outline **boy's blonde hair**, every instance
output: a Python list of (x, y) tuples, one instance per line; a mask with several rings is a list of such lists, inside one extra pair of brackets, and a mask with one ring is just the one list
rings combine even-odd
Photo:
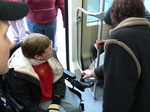
[(21, 46), (23, 55), (28, 58), (34, 58), (35, 55), (42, 55), (45, 51), (50, 45), (51, 43), (48, 37), (45, 35), (37, 33), (32, 33), (28, 35), (26, 39), (22, 42)]

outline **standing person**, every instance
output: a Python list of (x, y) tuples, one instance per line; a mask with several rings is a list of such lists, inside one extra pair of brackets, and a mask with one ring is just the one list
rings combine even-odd
[(62, 65), (53, 57), (53, 50), (52, 43), (47, 36), (42, 34), (36, 33), (32, 33), (27, 36), (27, 38), (21, 43), (21, 48), (17, 49), (14, 53), (10, 58), (9, 62), (9, 66), (10, 68), (14, 68), (15, 72), (14, 74), (4, 75), (9, 78), (8, 82), (11, 86), (10, 88), (13, 97), (24, 106), (24, 112), (81, 112), (80, 102), (81, 102), (80, 98), (66, 87), (65, 82)]
[(56, 51), (57, 49), (55, 42), (56, 30), (57, 25), (57, 21), (56, 17), (57, 19), (58, 9), (60, 8), (63, 18), (63, 22), (64, 20), (64, 0), (13, 0), (16, 1), (24, 1), (28, 3), (30, 7), (30, 10), (28, 15), (27, 16), (26, 20), (28, 28), (30, 33), (40, 33), (45, 35), (49, 37), (49, 39), (53, 41), (54, 45), (53, 46)]
[[(8, 22), (8, 21), (13, 20), (15, 20), (23, 18), (28, 12), (28, 5), (25, 3), (17, 3), (19, 2), (13, 3), (14, 2), (4, 1), (0, 0), (0, 75), (4, 75), (8, 70), (8, 67), (7, 63), (9, 56), (10, 49), (14, 46), (13, 45), (8, 38), (6, 34), (8, 30), (9, 25)], [(9, 112), (9, 111), (4, 104), (3, 100), (0, 97), (0, 112)], [(1, 88), (1, 83), (0, 86)]]
[(20, 41), (24, 40), (26, 37), (26, 30), (24, 20), (24, 18), (21, 19), (13, 21), (9, 21), (10, 26), (11, 30), (11, 31), (13, 34), (14, 35), (13, 40), (13, 44), (15, 44)]
[[(24, 22), (24, 18), (20, 18), (22, 19), (11, 21), (9, 21), (11, 31), (13, 35), (13, 44), (15, 44), (20, 41), (24, 40), (26, 37), (26, 27)], [(13, 0), (7, 0), (10, 1), (15, 1)]]
[[(114, 0), (110, 13), (113, 24), (118, 25), (114, 29), (110, 30), (110, 34), (109, 39), (105, 44), (105, 48), (104, 73), (104, 82), (103, 105), (103, 112), (150, 112), (150, 71), (149, 66), (150, 68), (150, 54), (149, 50), (150, 46), (150, 24), (146, 18), (144, 18), (145, 14), (145, 8), (141, 0)], [(95, 76), (99, 79), (101, 75), (100, 71), (100, 67), (90, 71), (88, 69), (80, 74), (85, 76), (83, 78)]]

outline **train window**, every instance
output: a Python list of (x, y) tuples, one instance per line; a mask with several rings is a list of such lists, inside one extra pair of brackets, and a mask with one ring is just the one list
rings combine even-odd
[[(87, 11), (91, 13), (96, 13), (100, 12), (102, 8), (101, 9), (102, 5), (102, 0), (88, 0), (87, 7)], [(105, 4), (104, 11), (106, 11), (111, 7), (113, 0), (105, 0)], [(96, 22), (98, 21), (98, 18), (90, 16), (87, 16), (87, 23)]]
[(144, 0), (144, 4), (147, 10), (150, 12), (150, 7), (149, 0)]
[[(102, 3), (102, 0), (88, 0), (87, 7), (87, 11), (92, 13), (96, 13), (100, 12)], [(105, 0), (105, 4), (104, 11), (106, 12), (111, 6), (113, 2), (113, 0)], [(87, 23), (97, 22), (98, 20), (99, 19), (91, 16), (87, 16)], [(144, 4), (147, 10), (150, 12), (150, 7), (149, 0), (144, 0)]]

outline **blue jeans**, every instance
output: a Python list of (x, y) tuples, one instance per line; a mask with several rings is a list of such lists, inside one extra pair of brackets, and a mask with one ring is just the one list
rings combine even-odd
[(56, 51), (55, 39), (56, 33), (57, 23), (57, 19), (53, 20), (52, 22), (46, 23), (37, 23), (30, 21), (27, 17), (26, 19), (27, 25), (30, 33), (38, 33), (46, 35), (49, 39), (53, 41), (53, 46)]

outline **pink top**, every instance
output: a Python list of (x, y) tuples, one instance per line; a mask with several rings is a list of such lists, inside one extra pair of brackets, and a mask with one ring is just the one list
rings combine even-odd
[(64, 0), (13, 0), (16, 1), (23, 1), (27, 2), (30, 8), (29, 12), (27, 16), (28, 19), (34, 22), (39, 23), (47, 23), (53, 21), (55, 19), (56, 19), (58, 11), (58, 9), (59, 7), (63, 16), (63, 22), (64, 20)]

